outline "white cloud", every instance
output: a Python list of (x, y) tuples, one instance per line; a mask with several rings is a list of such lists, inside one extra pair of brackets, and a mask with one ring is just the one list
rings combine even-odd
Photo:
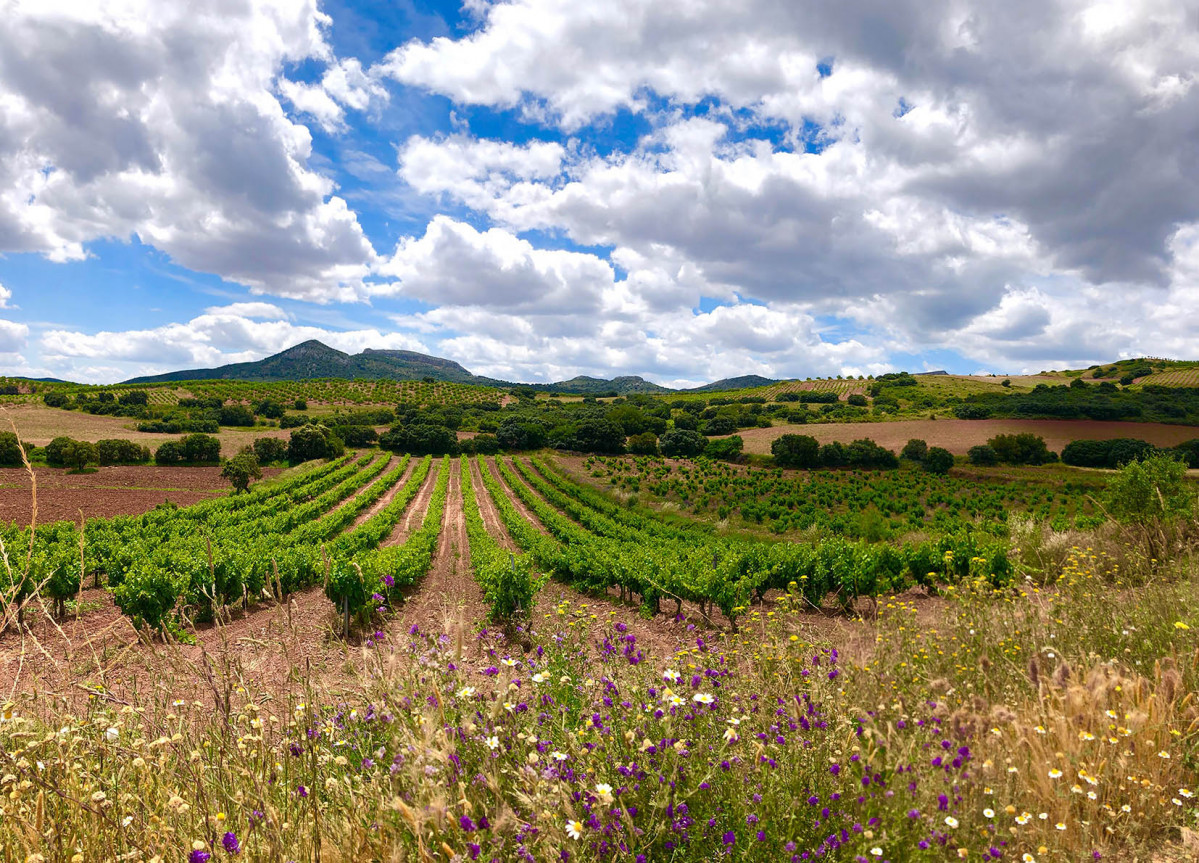
[(0, 283), (0, 309), (12, 308), (9, 303), (12, 297), (12, 291)]
[(24, 324), (0, 319), (0, 353), (13, 353), (23, 350), (27, 343), (29, 328)]
[[(408, 335), (369, 328), (341, 331), (290, 323), (279, 308), (263, 303), (238, 303), (209, 309), (191, 320), (143, 330), (87, 332), (57, 329), (45, 332), (39, 341), (43, 360), (64, 375), (77, 379), (104, 381), (147, 374), (257, 360), (313, 338), (344, 352), (356, 353), (368, 347), (429, 351), (420, 341)], [(102, 360), (109, 364), (101, 369), (89, 361)]]
[[(274, 95), (276, 78), (285, 62), (332, 60), (323, 32), (330, 22), (313, 1), (252, 0), (242, 3), (167, 4), (128, 0), (93, 4), (16, 3), (7, 10), (0, 43), (0, 251), (38, 251), (53, 260), (81, 259), (85, 244), (95, 239), (140, 237), (192, 270), (214, 273), (260, 291), (318, 301), (358, 297), (375, 255), (358, 222), (328, 180), (308, 167), (312, 139), (307, 129), (290, 121)], [(333, 75), (333, 90), (352, 103), (360, 90), (351, 65)]]

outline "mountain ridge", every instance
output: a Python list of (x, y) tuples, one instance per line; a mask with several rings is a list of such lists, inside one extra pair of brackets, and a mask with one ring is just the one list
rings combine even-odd
[(418, 380), (428, 377), (434, 380), (500, 388), (531, 387), (539, 391), (578, 395), (596, 395), (615, 392), (620, 395), (643, 393), (701, 392), (748, 386), (764, 386), (778, 381), (754, 375), (725, 379), (690, 389), (674, 389), (656, 384), (636, 375), (625, 375), (607, 379), (581, 375), (566, 381), (526, 384), (475, 375), (456, 361), (408, 350), (368, 348), (357, 354), (347, 354), (313, 338), (258, 361), (229, 364), (209, 369), (187, 369), (155, 375), (135, 377), (123, 383), (132, 384), (208, 380), (237, 380), (259, 382), (272, 382), (322, 378)]

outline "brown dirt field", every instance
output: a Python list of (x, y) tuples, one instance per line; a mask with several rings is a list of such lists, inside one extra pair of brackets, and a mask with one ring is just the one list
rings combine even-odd
[[(80, 509), (86, 518), (142, 513), (165, 501), (185, 506), (223, 494), (229, 490), (228, 481), (220, 478), (220, 467), (106, 466), (86, 474), (71, 474), (62, 468), (34, 467), (38, 493), (38, 523), (48, 523), (60, 520), (78, 520)], [(0, 468), (0, 522), (29, 523), (31, 510), (30, 480), (24, 468)], [(264, 480), (276, 476), (283, 471), (277, 467), (263, 470)]]
[(509, 499), (518, 512), (540, 532), (548, 536), (548, 532), (536, 516), (524, 503), (521, 499), (514, 494), (508, 484), (498, 470), (493, 457), (487, 457), (486, 463), (489, 470), (503, 489), (508, 492)]
[(367, 521), (391, 503), (395, 496), (408, 481), (416, 467), (418, 459), (410, 458), (404, 471), (396, 483), (373, 505), (357, 517), (350, 529), (351, 531)]
[(494, 502), (483, 482), (478, 463), (476, 459), (469, 459), (472, 487), (474, 491), (480, 515), (488, 532), (505, 548), (510, 551), (518, 551), (517, 547), (509, 535), (500, 517)]
[(787, 433), (810, 435), (822, 444), (834, 441), (845, 443), (861, 438), (869, 438), (886, 448), (898, 451), (912, 438), (925, 439), (930, 446), (940, 446), (956, 454), (965, 454), (970, 447), (982, 444), (995, 435), (1031, 432), (1044, 438), (1050, 450), (1058, 452), (1071, 441), (1081, 439), (1139, 438), (1159, 446), (1173, 446), (1199, 436), (1199, 427), (1150, 423), (1071, 420), (1016, 420), (1000, 419), (978, 420), (940, 419), (936, 420), (905, 420), (871, 423), (838, 423), (776, 426), (771, 428), (749, 429), (736, 432), (745, 441), (745, 453), (769, 454), (771, 441)]
[(439, 468), (435, 463), (431, 468), (425, 481), (419, 492), (409, 505), (402, 519), (397, 522), (392, 532), (380, 545), (387, 546), (401, 544), (412, 532), (420, 527), (430, 504)]
[[(54, 437), (63, 436), (93, 442), (103, 439), (127, 439), (154, 450), (166, 441), (181, 439), (179, 435), (143, 433), (136, 430), (137, 421), (127, 417), (98, 416), (74, 411), (67, 411), (36, 404), (4, 406), (0, 411), (0, 430), (10, 431), (14, 424), (21, 439), (40, 447), (49, 443)], [(223, 428), (215, 436), (220, 439), (222, 455), (227, 457), (235, 454), (258, 438), (265, 437), (288, 439), (291, 431), (274, 428)]]

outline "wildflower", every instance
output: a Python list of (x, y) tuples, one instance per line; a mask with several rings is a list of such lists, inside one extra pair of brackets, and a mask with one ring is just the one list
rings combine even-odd
[(507, 657), (501, 660), (502, 664), (508, 667), (514, 667), (518, 665), (517, 661)]
[(486, 738), (485, 742), (489, 749), (495, 751), (499, 746), (499, 741), (498, 737), (494, 735)]
[(569, 757), (564, 753), (556, 750), (551, 753), (551, 757), (556, 761), (560, 762), (564, 762)]
[(1031, 813), (1025, 812), (1018, 816), (1015, 819), (1018, 824), (1022, 826), (1027, 824), (1030, 821), (1032, 817)]
[(728, 846), (733, 846), (735, 843), (735, 833), (731, 830), (725, 832), (722, 836), (722, 843)]
[(952, 816), (947, 816), (944, 820), (945, 824), (952, 829), (956, 829), (959, 825), (958, 820)]
[(584, 824), (576, 820), (568, 820), (566, 823), (566, 831), (571, 839), (578, 840), (581, 838)]
[(222, 845), (227, 853), (234, 855), (240, 853), (241, 849), (239, 841), (235, 833), (231, 831), (224, 833), (222, 840)]
[(1186, 798), (1192, 798), (1195, 794), (1187, 788), (1180, 788), (1178, 793), (1182, 796)]
[(694, 694), (691, 701), (705, 705), (710, 705), (714, 703), (715, 699), (711, 694), (702, 692)]
[(1064, 831), (1067, 829), (1066, 824), (1062, 822), (1058, 822), (1055, 826), (1056, 829), (1060, 831)]
[(119, 737), (119, 730), (114, 727), (110, 727), (103, 733), (106, 740), (111, 743), (115, 743)]
[(1045, 728), (1039, 724), (1035, 729), (1036, 733), (1043, 735), (1047, 733)]
[(1036, 858), (1030, 853), (1025, 852), (1021, 859), (1023, 863), (1036, 863)]
[(537, 672), (531, 676), (532, 682), (537, 684), (544, 683), (548, 676), (541, 672)]
[(983, 812), (985, 818), (989, 819), (993, 819), (995, 817), (995, 813), (993, 809), (985, 808)]
[(1191, 628), (1187, 624), (1181, 621), (1177, 621), (1174, 623), (1174, 627), (1179, 630), (1188, 630)]
[(677, 683), (680, 678), (680, 674), (676, 671), (672, 669), (667, 669), (662, 676), (665, 681), (671, 683)]
[(883, 852), (882, 848), (877, 846), (870, 849), (870, 854), (876, 857), (882, 856)]
[(210, 853), (202, 849), (193, 849), (189, 855), (188, 859), (189, 863), (208, 863), (211, 857)]
[(1053, 768), (1048, 771), (1049, 778), (1054, 779), (1058, 779), (1062, 777), (1063, 773), (1060, 769)]
[(470, 686), (466, 686), (461, 689), (456, 693), (459, 698), (468, 698), (472, 697), (475, 693), (475, 688)]
[(1162, 750), (1157, 753), (1157, 757), (1167, 760), (1171, 758), (1169, 752)]
[(612, 786), (607, 783), (598, 783), (596, 786), (596, 792), (602, 802), (609, 803), (613, 800), (612, 791)]

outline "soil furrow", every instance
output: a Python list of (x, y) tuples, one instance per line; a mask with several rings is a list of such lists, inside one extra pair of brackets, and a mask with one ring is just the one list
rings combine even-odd
[(348, 530), (353, 530), (367, 521), (391, 503), (397, 493), (404, 487), (417, 465), (417, 460), (410, 458), (409, 463), (400, 477), (392, 486), (375, 504), (359, 515)]
[(429, 507), (440, 466), (439, 464), (433, 464), (422, 487), (407, 509), (402, 520), (397, 522), (392, 532), (379, 546), (383, 547), (402, 544), (413, 531), (419, 528)]
[(493, 459), (487, 459), (488, 467), (500, 485), (507, 493), (510, 501), (520, 514), (542, 534), (549, 535), (549, 532), (536, 516), (516, 494), (499, 471)]
[(508, 533), (499, 515), (498, 511), (489, 491), (483, 484), (479, 466), (475, 459), (469, 460), (472, 481), (481, 517), (487, 530), (502, 546), (510, 551), (518, 551), (517, 546)]

